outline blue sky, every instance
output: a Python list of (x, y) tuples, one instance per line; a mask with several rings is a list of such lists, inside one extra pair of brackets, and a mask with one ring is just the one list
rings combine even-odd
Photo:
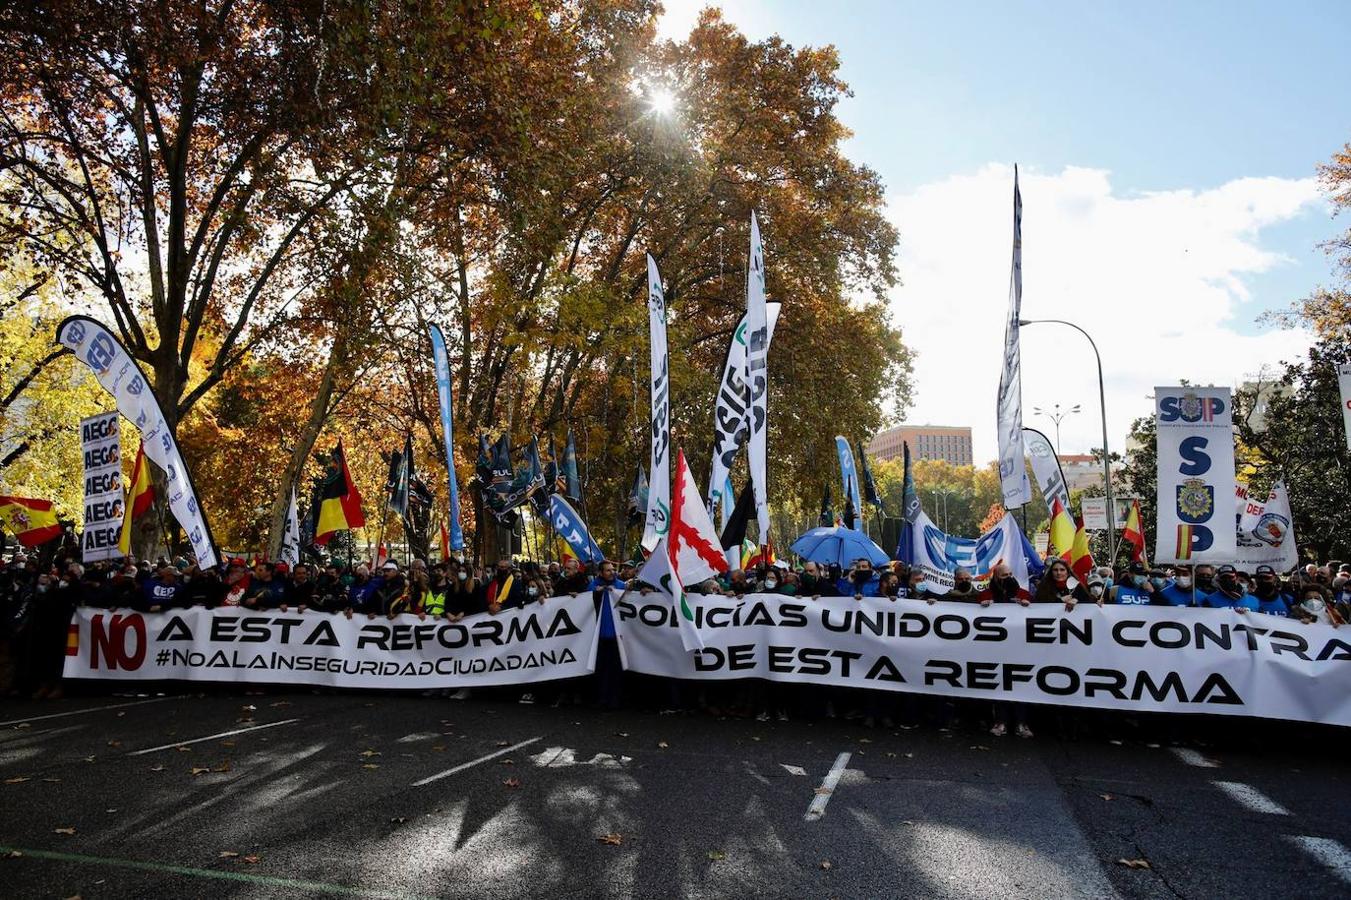
[[(1307, 347), (1308, 337), (1255, 323), (1261, 311), (1282, 307), (1331, 277), (1327, 259), (1314, 245), (1351, 225), (1331, 218), (1313, 180), (1316, 165), (1351, 139), (1351, 3), (931, 3), (728, 0), (723, 14), (755, 39), (776, 33), (795, 45), (835, 44), (853, 94), (839, 113), (855, 133), (846, 152), (881, 173), (902, 239), (900, 273), (907, 284), (893, 295), (893, 315), (921, 355), (911, 420), (973, 425), (978, 458), (993, 457), (993, 408), (1000, 327), (965, 328), (965, 345), (992, 362), (957, 378), (942, 358), (961, 316), (998, 319), (1007, 300), (1010, 168), (1017, 161), (1023, 169), (1026, 316), (1074, 318), (1098, 336), (1107, 373), (1112, 440), (1119, 443), (1131, 418), (1148, 413), (1148, 385), (1192, 380), (1232, 384)], [(1063, 371), (1092, 363), (1067, 334), (1037, 336), (1025, 330), (1025, 405), (1082, 402), (1092, 418), (1064, 428), (1066, 453), (1096, 445), (1097, 393), (1072, 389)], [(683, 36), (705, 3), (673, 0), (661, 27), (665, 35)], [(1177, 333), (1172, 343), (1152, 340), (1158, 328)], [(772, 233), (766, 233), (767, 262), (772, 266)]]

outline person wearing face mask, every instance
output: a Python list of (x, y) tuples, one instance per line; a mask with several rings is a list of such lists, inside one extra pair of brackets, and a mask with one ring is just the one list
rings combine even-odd
[(865, 558), (859, 558), (846, 576), (842, 576), (837, 584), (837, 588), (841, 596), (852, 596), (856, 599), (878, 595), (878, 580), (870, 561)]
[(564, 560), (561, 569), (561, 576), (555, 584), (556, 593), (576, 596), (590, 589), (590, 577), (581, 568), (580, 561), (572, 556)]
[(786, 579), (789, 574), (786, 570), (786, 565), (778, 561), (766, 571), (764, 579), (757, 592), (774, 594), (791, 595), (795, 593), (795, 587), (787, 584)]
[(976, 591), (970, 570), (964, 567), (957, 567), (954, 572), (953, 578), (954, 584), (947, 594), (941, 596), (940, 599), (964, 602), (976, 602), (980, 600), (981, 592)]
[(1204, 606), (1209, 597), (1217, 591), (1216, 572), (1214, 565), (1202, 564), (1195, 565), (1193, 586), (1195, 597), (1195, 606)]
[[(1150, 583), (1147, 570), (1143, 563), (1133, 562), (1129, 567), (1124, 582), (1108, 586), (1104, 585), (1104, 589), (1095, 599), (1099, 606), (1109, 603), (1119, 605), (1150, 605), (1154, 603), (1154, 586)], [(1093, 579), (1089, 579), (1089, 593), (1093, 593)]]
[(1023, 606), (1029, 605), (1033, 596), (1021, 585), (1013, 574), (1010, 564), (1002, 562), (994, 566), (988, 586), (974, 598), (985, 608), (993, 603), (1016, 602)]
[(485, 599), (488, 613), (495, 614), (503, 609), (513, 609), (522, 608), (527, 601), (526, 580), (523, 576), (519, 577), (514, 573), (510, 559), (502, 559), (497, 562), (493, 577), (486, 586)]
[[(1239, 580), (1237, 571), (1234, 566), (1226, 564), (1219, 567), (1215, 584), (1216, 590), (1208, 594), (1205, 600), (1198, 603), (1201, 607), (1218, 609), (1225, 608), (1233, 609), (1238, 612), (1258, 611), (1258, 603), (1256, 599), (1248, 595)], [(1198, 588), (1200, 574), (1198, 566)]]
[(1188, 607), (1193, 605), (1193, 575), (1191, 567), (1180, 565), (1174, 568), (1172, 581), (1158, 592), (1160, 598), (1165, 604), (1176, 607)]
[(838, 596), (838, 591), (836, 586), (823, 572), (821, 567), (816, 562), (808, 561), (804, 565), (799, 581), (799, 594), (813, 598)]
[(1327, 591), (1317, 584), (1307, 584), (1300, 589), (1298, 602), (1292, 606), (1292, 617), (1304, 624), (1325, 624), (1339, 627), (1346, 622), (1341, 612), (1332, 605)]
[(1290, 617), (1292, 599), (1281, 590), (1275, 571), (1270, 565), (1259, 565), (1254, 572), (1253, 598), (1257, 603), (1257, 611), (1269, 615), (1284, 617)]

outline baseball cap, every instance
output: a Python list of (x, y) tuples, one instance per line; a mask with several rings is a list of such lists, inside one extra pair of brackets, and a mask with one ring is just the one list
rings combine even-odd
[(1263, 564), (1256, 567), (1254, 574), (1257, 575), (1275, 575), (1276, 573), (1272, 566)]
[(396, 570), (399, 568), (397, 563), (391, 560), (384, 563), (381, 568), (384, 570)]
[(1217, 568), (1217, 575), (1228, 574), (1236, 574), (1237, 570), (1232, 564), (1224, 564)]
[(1147, 574), (1147, 569), (1142, 562), (1132, 562), (1129, 566), (1129, 572), (1133, 574)]

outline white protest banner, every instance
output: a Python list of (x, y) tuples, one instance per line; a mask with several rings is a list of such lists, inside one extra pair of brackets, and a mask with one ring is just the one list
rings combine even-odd
[(1338, 366), (1338, 380), (1344, 426), (1348, 448), (1351, 449), (1351, 364), (1343, 364)]
[(642, 543), (644, 549), (651, 551), (669, 528), (670, 510), (670, 422), (669, 367), (667, 340), (667, 312), (660, 276), (655, 262), (649, 254), (647, 258), (650, 347), (650, 467), (648, 501)]
[(616, 605), (616, 622), (625, 668), (642, 673), (685, 679), (750, 678), (976, 698), (1117, 709), (1214, 713), (1351, 725), (1351, 693), (1342, 689), (1351, 659), (1351, 636), (1325, 625), (1307, 625), (1254, 613), (1242, 617), (1228, 610), (1082, 605), (1067, 615), (1060, 604), (996, 604), (986, 609), (969, 603), (847, 598), (802, 599), (777, 595), (748, 595), (742, 598), (689, 595), (705, 646), (694, 653), (683, 649), (669, 601), (664, 595), (628, 593)]
[[(720, 510), (724, 525), (736, 500), (735, 496), (726, 495), (725, 488), (736, 454), (748, 438), (750, 428), (748, 419), (749, 395), (745, 380), (747, 368), (747, 351), (746, 334), (749, 317), (744, 314), (730, 340), (714, 411), (714, 440), (707, 499), (710, 513)], [(779, 302), (766, 303), (768, 339), (771, 344), (780, 309)]]
[(1157, 435), (1157, 510), (1155, 563), (1224, 563), (1232, 561), (1237, 551), (1234, 531), (1229, 522), (1232, 511), (1227, 500), (1235, 491), (1234, 442), (1229, 388), (1161, 387), (1155, 388)]
[(237, 607), (195, 608), (150, 614), (79, 608), (73, 617), (64, 673), (67, 678), (211, 681), (326, 685), (340, 687), (425, 689), (511, 685), (582, 676), (593, 671), (598, 631), (592, 595), (561, 597), (492, 615), (482, 613), (457, 622), (406, 615), (370, 619), (313, 612), (252, 611)]
[(83, 419), (80, 423), (82, 457), (84, 462), (84, 513), (81, 540), (82, 559), (86, 563), (120, 557), (118, 543), (124, 512), (124, 498), (122, 486), (120, 434), (118, 413), (114, 411)]
[(125, 347), (100, 323), (86, 316), (76, 315), (64, 319), (57, 328), (57, 342), (70, 349), (76, 357), (93, 371), (101, 386), (114, 397), (119, 412), (140, 429), (145, 455), (166, 473), (166, 489), (170, 510), (185, 532), (199, 566), (205, 568), (216, 566), (218, 559), (210, 531), (171, 429), (148, 381)]
[(1248, 485), (1236, 481), (1236, 553), (1232, 564), (1243, 571), (1251, 572), (1259, 565), (1269, 565), (1279, 572), (1289, 571), (1298, 564), (1298, 554), (1288, 493), (1283, 482), (1277, 481), (1264, 502), (1258, 502), (1249, 496)]
[(1031, 489), (1024, 462), (1025, 455), (1021, 393), (1020, 329), (1022, 289), (1022, 260), (1021, 227), (1022, 204), (1017, 171), (1015, 166), (1013, 245), (1008, 308), (1001, 374), (997, 398), (997, 427), (1000, 477), (1003, 502), (1006, 509), (1018, 508), (1031, 500)]
[(768, 543), (770, 525), (767, 478), (767, 415), (768, 393), (767, 360), (769, 333), (763, 248), (757, 215), (752, 210), (749, 265), (747, 283), (747, 363), (745, 379), (748, 393), (749, 409), (747, 414), (749, 431), (748, 459), (759, 530), (757, 541), (762, 548)]

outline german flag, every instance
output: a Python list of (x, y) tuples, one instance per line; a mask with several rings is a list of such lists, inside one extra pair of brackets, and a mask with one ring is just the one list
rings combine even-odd
[(138, 447), (131, 478), (119, 540), (119, 551), (124, 557), (130, 553), (131, 536), (134, 520), (141, 518), (151, 508), (155, 495), (153, 486), (150, 480), (147, 461), (144, 456), (143, 441)]
[(51, 501), (39, 499), (0, 495), (0, 522), (10, 533), (14, 534), (20, 544), (30, 549), (60, 536), (61, 532)]
[(316, 545), (325, 545), (334, 533), (364, 526), (365, 522), (361, 507), (361, 498), (346, 463), (340, 440), (329, 460), (320, 492), (320, 506), (317, 520), (315, 541)]

